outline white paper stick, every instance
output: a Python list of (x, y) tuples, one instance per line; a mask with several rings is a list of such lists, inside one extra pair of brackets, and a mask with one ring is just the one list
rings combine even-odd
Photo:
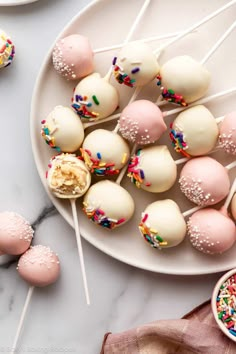
[(169, 42), (162, 45), (155, 51), (156, 53), (160, 52), (168, 47), (192, 31), (196, 29), (207, 22), (215, 17), (230, 7), (236, 4), (236, 0), (232, 0), (218, 9), (213, 12), (194, 24), (184, 31), (179, 35), (171, 40)]
[(221, 45), (233, 30), (235, 29), (236, 25), (236, 20), (226, 31), (213, 46), (209, 51), (204, 57), (201, 61), (201, 64), (204, 65), (210, 58), (214, 53)]
[(28, 292), (25, 303), (23, 308), (18, 326), (15, 337), (13, 343), (12, 350), (10, 354), (13, 354), (17, 352), (17, 344), (19, 340), (19, 339), (23, 326), (26, 314), (31, 300), (34, 290), (35, 287), (34, 286), (30, 286)]
[(191, 208), (191, 209), (184, 212), (181, 214), (185, 217), (184, 218), (190, 215), (199, 210), (205, 208), (202, 206), (198, 206)]
[(224, 167), (228, 170), (230, 170), (236, 167), (236, 161), (235, 161), (231, 163)]
[(90, 305), (90, 301), (88, 288), (86, 275), (85, 268), (83, 253), (81, 239), (80, 231), (79, 226), (78, 218), (76, 206), (76, 199), (70, 199), (74, 224), (75, 234), (76, 234), (77, 246), (79, 255), (81, 270), (82, 274), (83, 282), (85, 293), (87, 305)]

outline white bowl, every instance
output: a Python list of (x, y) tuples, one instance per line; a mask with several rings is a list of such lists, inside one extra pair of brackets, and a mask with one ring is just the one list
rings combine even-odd
[(236, 336), (232, 335), (222, 322), (218, 317), (216, 302), (216, 299), (220, 289), (221, 285), (229, 278), (233, 275), (235, 274), (236, 276), (236, 268), (234, 268), (223, 275), (218, 281), (213, 291), (211, 301), (211, 305), (214, 317), (219, 327), (226, 336), (235, 342), (236, 342)]

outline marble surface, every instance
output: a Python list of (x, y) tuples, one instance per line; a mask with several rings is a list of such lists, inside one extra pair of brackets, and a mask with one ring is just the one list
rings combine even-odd
[[(211, 296), (212, 288), (221, 274), (182, 277), (157, 274), (140, 270), (119, 262), (104, 254), (83, 240), (87, 272), (92, 304), (88, 308), (85, 303), (74, 232), (51, 205), (39, 179), (32, 155), (29, 131), (29, 118), (31, 95), (39, 68), (47, 50), (58, 33), (71, 18), (75, 14), (87, 4), (90, 0), (40, 0), (32, 4), (16, 7), (0, 7), (0, 27), (9, 32), (15, 41), (17, 52), (14, 64), (0, 73), (1, 111), (1, 138), (0, 211), (12, 210), (22, 214), (34, 225), (36, 230), (34, 242), (48, 245), (59, 254), (62, 270), (60, 279), (55, 285), (42, 289), (36, 289), (31, 302), (19, 344), (19, 353), (43, 353), (70, 352), (82, 354), (99, 354), (104, 334), (109, 331), (115, 332), (122, 331), (144, 323), (160, 319), (178, 318)], [(19, 278), (16, 270), (16, 259), (3, 256), (0, 259), (0, 353), (9, 352), (29, 286)]]

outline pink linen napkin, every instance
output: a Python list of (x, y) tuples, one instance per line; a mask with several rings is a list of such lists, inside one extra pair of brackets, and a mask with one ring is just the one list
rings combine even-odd
[(207, 301), (196, 308), (186, 315), (181, 319), (173, 320), (160, 320), (117, 334), (107, 333), (104, 337), (102, 348), (100, 354), (236, 354), (236, 344), (225, 336), (218, 327), (214, 319), (211, 309), (210, 301)]

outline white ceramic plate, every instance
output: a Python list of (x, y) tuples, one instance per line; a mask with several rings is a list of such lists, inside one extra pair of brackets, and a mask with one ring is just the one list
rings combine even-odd
[[(177, 201), (182, 211), (193, 207), (181, 194), (177, 185), (168, 192), (160, 194), (152, 194), (136, 189), (126, 177), (121, 184), (128, 189), (135, 199), (136, 211), (132, 220), (122, 227), (110, 232), (90, 222), (81, 210), (81, 200), (78, 200), (78, 210), (82, 234), (84, 238), (100, 250), (113, 257), (128, 264), (144, 269), (156, 272), (174, 274), (197, 274), (212, 273), (226, 270), (235, 266), (236, 247), (224, 254), (216, 257), (206, 256), (192, 248), (187, 238), (180, 246), (160, 252), (150, 247), (140, 236), (137, 226), (140, 219), (141, 212), (149, 203), (158, 199), (171, 198)], [(45, 144), (40, 135), (40, 121), (45, 118), (55, 105), (70, 105), (70, 100), (75, 83), (65, 81), (54, 71), (51, 61), (51, 50), (42, 65), (36, 84), (32, 100), (31, 119), (31, 133), (33, 153), (40, 177), (54, 205), (69, 224), (73, 224), (69, 201), (58, 200), (48, 192), (45, 180), (45, 172), (50, 157), (54, 152)], [(93, 49), (122, 42), (142, 4), (144, 0), (103, 0), (93, 2), (73, 19), (63, 30), (57, 39), (73, 33), (81, 33), (90, 38)], [(227, 2), (222, 0), (210, 1), (200, 0), (196, 2), (185, 0), (172, 1), (168, 0), (164, 2), (152, 0), (133, 38), (136, 39), (184, 29)], [(175, 55), (188, 54), (200, 60), (211, 46), (234, 20), (234, 10), (230, 9), (194, 33), (183, 39), (167, 50), (160, 59), (161, 64)], [(207, 64), (208, 69), (213, 73), (211, 87), (208, 94), (235, 86), (236, 70), (236, 53), (232, 53), (231, 44), (235, 43), (235, 33), (233, 33)], [(235, 97), (231, 96), (207, 105), (216, 117), (235, 109)], [(96, 70), (105, 75), (116, 52), (95, 55)], [(124, 107), (132, 93), (132, 89), (117, 84), (112, 81), (118, 88), (121, 95), (121, 108)], [(159, 93), (154, 83), (142, 91), (140, 97), (147, 98), (154, 101)], [(232, 161), (232, 157), (217, 153), (217, 157), (224, 165)], [(174, 153), (167, 134), (158, 142), (168, 144), (175, 158), (181, 158)], [(110, 130), (116, 123), (110, 123), (104, 126)], [(152, 43), (153, 49), (159, 44)], [(167, 122), (168, 124), (173, 120), (172, 116)]]
[(39, 0), (0, 0), (0, 6), (15, 6), (22, 5), (35, 2)]

